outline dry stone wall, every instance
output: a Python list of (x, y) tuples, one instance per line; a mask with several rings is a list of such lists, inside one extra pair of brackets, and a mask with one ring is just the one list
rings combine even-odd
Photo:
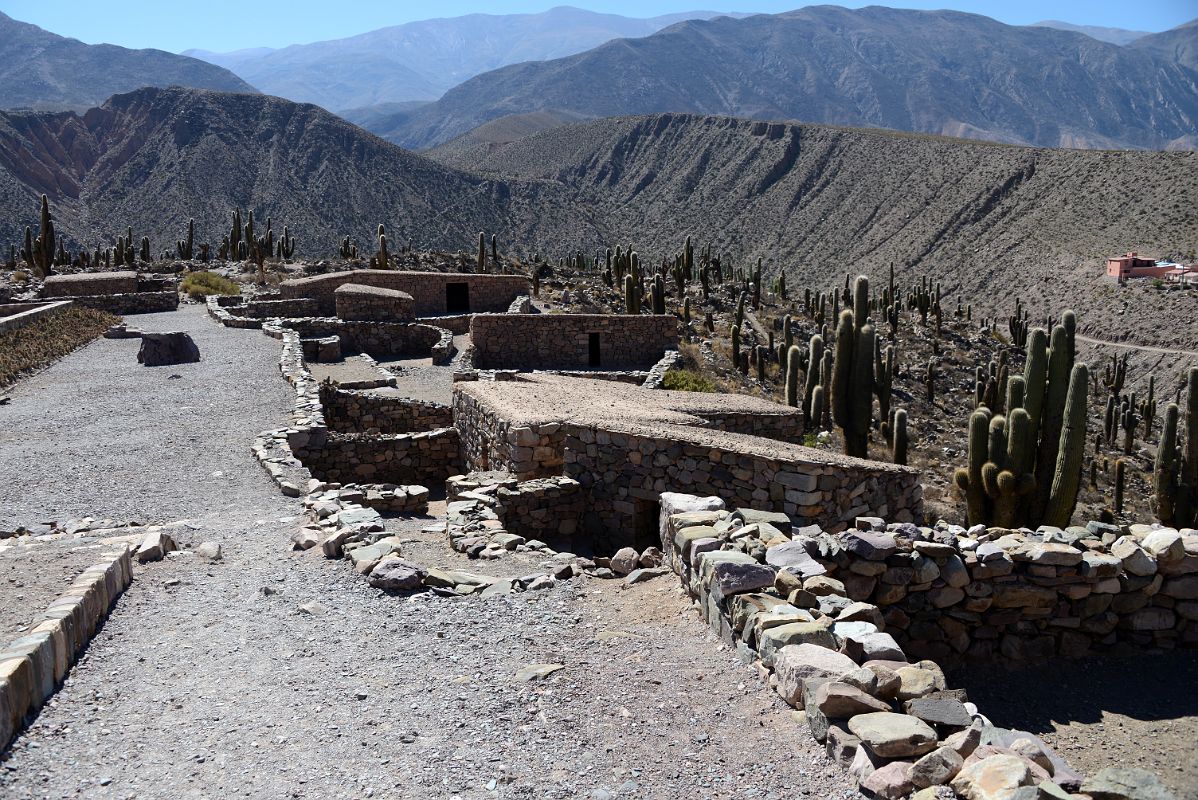
[[(1198, 645), (1194, 621), (1174, 613), (1167, 628), (1155, 624), (1165, 613), (1141, 614), (1150, 606), (1177, 612), (1192, 589), (1187, 582), (1174, 583), (1162, 601), (1141, 605), (1143, 587), (1124, 578), (1167, 575), (1160, 586), (1198, 571), (1198, 532), (1136, 526), (1125, 530), (961, 531), (940, 523), (935, 529), (863, 519), (839, 535), (813, 527), (794, 529), (786, 515), (745, 509), (728, 512), (721, 498), (666, 493), (662, 498), (661, 547), (710, 628), (758, 670), (785, 701), (801, 710), (801, 721), (868, 796), (893, 799), (1067, 797), (1079, 791), (1086, 797), (1170, 797), (1152, 774), (1112, 767), (1086, 779), (1032, 733), (995, 727), (961, 690), (949, 689), (940, 663), (914, 652), (906, 634), (913, 620), (896, 611), (903, 598), (880, 604), (867, 600), (848, 583), (853, 576), (880, 580), (894, 569), (889, 586), (909, 585), (908, 572), (933, 589), (976, 587), (928, 615), (953, 621), (958, 636), (975, 636), (994, 627), (994, 618), (953, 616), (952, 609), (969, 597), (993, 599), (979, 614), (1003, 613), (1012, 633), (1031, 641), (1051, 634), (1052, 620), (1062, 620), (1061, 630), (1080, 632), (1063, 587), (1105, 588), (1113, 606), (1120, 598), (1134, 598), (1111, 629), (1085, 631), (1096, 647), (1112, 645), (1123, 631), (1138, 645)], [(1030, 655), (1051, 656), (1053, 649), (994, 649), (986, 657), (1022, 661)], [(1130, 793), (1110, 793), (1113, 785), (1131, 776), (1140, 789)], [(992, 570), (1000, 552), (1011, 555), (1010, 566)], [(1085, 564), (1101, 565), (1102, 574), (1084, 578)], [(972, 567), (963, 555), (983, 551)], [(1151, 617), (1147, 631), (1135, 621)], [(1025, 565), (1017, 578), (1013, 564)]]
[(462, 471), (458, 431), (451, 427), (414, 434), (384, 435), (328, 432), (322, 445), (293, 448), (294, 454), (317, 479), (327, 482), (360, 483), (424, 484), (445, 479)]
[(509, 472), (519, 480), (560, 475), (565, 461), (566, 427), (562, 424), (553, 422), (536, 425), (513, 425), (502, 412), (489, 408), (472, 395), (456, 391), (453, 396), (453, 416), (461, 435), (464, 464), (469, 471), (503, 470)]
[(128, 294), (78, 296), (72, 297), (72, 301), (80, 305), (118, 315), (128, 315), (165, 312), (177, 309), (179, 302), (178, 292), (172, 289), (167, 291), (141, 292)]
[(46, 278), (41, 291), (41, 296), (47, 298), (63, 298), (99, 295), (109, 295), (132, 294), (140, 291), (138, 274), (130, 269), (121, 271), (90, 273), (51, 275)]
[(453, 336), (449, 331), (430, 325), (418, 323), (395, 323), (352, 321), (321, 317), (317, 318), (290, 318), (271, 321), (262, 327), (269, 333), (284, 329), (296, 330), (302, 339), (318, 339), (336, 336), (340, 338), (342, 351), (366, 353), (376, 358), (389, 358), (399, 356), (424, 356), (431, 355), (435, 364), (448, 363), (454, 354)]
[[(320, 313), (327, 315), (335, 314), (335, 292), (340, 285), (351, 283), (400, 291), (412, 295), (415, 315), (420, 317), (469, 312), (505, 312), (516, 298), (529, 293), (529, 280), (523, 276), (378, 270), (354, 270), (284, 281), (280, 286), (281, 296), (286, 299), (313, 298), (319, 303)], [(450, 308), (449, 299), (458, 299), (468, 304), (462, 308)]]
[(344, 320), (387, 322), (401, 322), (411, 320), (414, 316), (414, 302), (411, 295), (396, 290), (350, 283), (340, 285), (335, 291), (335, 308), (337, 317)]
[[(678, 341), (678, 321), (673, 315), (492, 314), (476, 314), (471, 324), (471, 340), (474, 347), (474, 366), (479, 369), (574, 369), (592, 367), (607, 369), (649, 369), (669, 350), (676, 349)], [(593, 363), (593, 336), (598, 336), (598, 363)]]
[(441, 404), (379, 394), (368, 391), (349, 390), (326, 386), (322, 386), (320, 396), (327, 424), (333, 431), (390, 434), (412, 433), (453, 426), (453, 413), (450, 407)]
[(61, 301), (6, 304), (0, 305), (0, 334), (24, 327), (36, 321), (65, 310), (69, 307), (72, 301), (68, 300)]
[(816, 524), (831, 530), (844, 530), (859, 516), (872, 512), (907, 522), (917, 518), (922, 508), (922, 490), (917, 471), (885, 463), (846, 458), (820, 463), (762, 449), (756, 439), (723, 436), (718, 444), (701, 437), (689, 440), (674, 429), (666, 437), (581, 426), (571, 426), (567, 431), (564, 454), (564, 474), (578, 481), (589, 499), (585, 527), (598, 546), (611, 550), (627, 546), (639, 547), (645, 532), (637, 529), (645, 509), (654, 509), (662, 493), (682, 489), (725, 497), (736, 504), (784, 513), (802, 524)]

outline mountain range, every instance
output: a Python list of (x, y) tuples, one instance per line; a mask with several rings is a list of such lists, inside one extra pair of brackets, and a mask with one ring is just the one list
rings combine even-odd
[[(443, 143), (497, 117), (539, 111), (567, 112), (592, 117), (677, 111), (906, 130), (1039, 146), (1106, 148), (1185, 148), (1198, 146), (1198, 74), (1150, 46), (1161, 34), (1121, 47), (1072, 32), (1043, 27), (1008, 26), (986, 17), (950, 11), (925, 12), (872, 7), (855, 10), (819, 5), (784, 14), (685, 21), (642, 39), (620, 39), (568, 58), (512, 65), (480, 75), (450, 90), (439, 101), (373, 121), (370, 129), (408, 148), (426, 148)], [(1190, 26), (1169, 32), (1168, 36), (1192, 42), (1198, 30)], [(1182, 44), (1173, 44), (1172, 52), (1191, 53)]]
[(1046, 20), (1035, 24), (1039, 26), (1053, 28), (1080, 33), (1098, 40), (1122, 46), (1130, 44), (1137, 39), (1150, 34), (1150, 32), (1098, 26), (1080, 25), (1057, 20)]
[(108, 44), (92, 45), (57, 35), (0, 13), (0, 108), (63, 109), (86, 109), (97, 105), (113, 94), (148, 86), (181, 85), (230, 92), (255, 92), (254, 88), (226, 69), (192, 58), (152, 49), (132, 50)]
[(319, 107), (258, 95), (175, 89), (146, 89), (118, 96), (86, 114), (0, 113), (0, 242), (14, 242), (36, 218), (38, 194), (49, 194), (60, 234), (87, 247), (110, 243), (128, 226), (150, 238), (155, 253), (171, 247), (194, 216), (200, 241), (219, 242), (234, 207), (289, 226), (303, 258), (331, 257), (344, 234), (370, 248), (374, 225), (385, 223), (394, 241), (470, 251), (480, 229), (496, 233), (506, 252), (556, 256), (632, 242), (649, 264), (673, 253), (688, 233), (738, 265), (762, 260), (768, 275), (785, 268), (795, 287), (827, 288), (849, 272), (879, 275), (893, 262), (900, 277), (935, 276), (951, 299), (961, 293), (978, 313), (1007, 313), (1013, 292), (1040, 309), (1085, 308), (1088, 323), (1123, 330), (1151, 345), (1198, 338), (1193, 326), (1156, 324), (1192, 314), (1192, 299), (1168, 292), (1153, 298), (1153, 314), (1129, 313), (1104, 295), (1103, 257), (1130, 249), (1158, 255), (1182, 255), (1198, 240), (1198, 208), (1184, 195), (1198, 180), (1198, 152), (1116, 152), (1028, 148), (913, 134), (675, 114), (615, 118), (564, 125), (504, 144), (482, 141), (415, 155), (364, 132)]
[(583, 52), (612, 39), (647, 36), (682, 20), (714, 18), (718, 12), (697, 11), (640, 19), (562, 6), (537, 14), (474, 14), (451, 18), (425, 20), (387, 27), (342, 39), (295, 45), (276, 50), (261, 48), (223, 53), (192, 49), (184, 53), (228, 68), (264, 92), (301, 102), (312, 102), (334, 111), (398, 102), (437, 99), (450, 88), (471, 77), (509, 64), (558, 58)]

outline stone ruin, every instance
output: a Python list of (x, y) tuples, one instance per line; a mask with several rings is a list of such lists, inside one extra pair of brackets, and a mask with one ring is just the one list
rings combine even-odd
[[(660, 391), (605, 372), (602, 367), (644, 367), (668, 358), (677, 338), (671, 318), (531, 314), (518, 297), (508, 299), (508, 312), (422, 318), (420, 294), (355, 278), (308, 283), (329, 295), (245, 301), (210, 300), (209, 309), (226, 324), (259, 328), (282, 340), (281, 370), (297, 393), (292, 425), (259, 436), (254, 451), (285, 493), (304, 498), (305, 522), (293, 543), (348, 562), (375, 586), (391, 591), (430, 591), (449, 596), (535, 591), (577, 575), (622, 578), (630, 584), (675, 572), (707, 625), (796, 710), (803, 725), (872, 797), (936, 800), (949, 786), (962, 797), (1169, 797), (1153, 775), (1114, 767), (1084, 778), (1033, 734), (996, 728), (962, 691), (948, 688), (943, 668), (976, 662), (1034, 663), (1125, 646), (1164, 649), (1198, 645), (1198, 532), (1155, 527), (1102, 525), (1035, 531), (923, 524), (922, 491), (916, 470), (802, 447), (801, 416), (794, 409), (749, 397)], [(313, 340), (334, 338), (341, 348), (381, 355), (422, 353), (456, 370), (451, 406), (316, 383), (307, 367)], [(439, 486), (446, 486), (446, 517), (434, 527), (455, 551), (482, 562), (519, 549), (546, 557), (547, 573), (501, 581), (467, 570), (435, 570), (406, 561), (380, 514), (424, 512)], [(270, 317), (267, 311), (323, 310), (342, 297), (378, 304), (370, 320), (320, 316)], [(357, 285), (407, 294), (418, 316), (400, 321), (382, 311), (408, 314), (405, 298), (356, 289)], [(453, 335), (470, 331), (473, 352), (455, 353)], [(591, 333), (610, 336), (595, 365)]]
[(143, 275), (131, 270), (122, 271), (53, 275), (45, 279), (40, 294), (43, 299), (59, 300), (68, 299), (77, 304), (119, 315), (162, 312), (174, 310), (178, 307), (179, 297), (176, 283), (173, 278)]

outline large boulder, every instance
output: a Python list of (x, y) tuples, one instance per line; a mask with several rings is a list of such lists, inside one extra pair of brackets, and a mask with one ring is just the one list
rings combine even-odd
[(162, 333), (144, 333), (141, 338), (141, 344), (138, 354), (138, 361), (148, 367), (200, 362), (200, 351), (188, 333), (182, 332), (164, 332)]

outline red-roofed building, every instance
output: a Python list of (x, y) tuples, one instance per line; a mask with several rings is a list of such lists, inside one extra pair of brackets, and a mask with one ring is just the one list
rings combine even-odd
[(1163, 262), (1159, 263), (1154, 259), (1139, 257), (1136, 252), (1131, 252), (1121, 256), (1106, 259), (1106, 272), (1107, 276), (1119, 279), (1147, 277), (1163, 277), (1179, 265), (1169, 262)]

